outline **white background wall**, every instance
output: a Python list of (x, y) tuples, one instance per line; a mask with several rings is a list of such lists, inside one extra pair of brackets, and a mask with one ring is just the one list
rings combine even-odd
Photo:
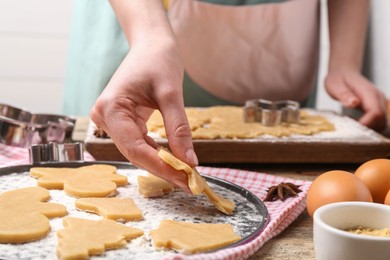
[(59, 113), (61, 109), (61, 102), (69, 33), (70, 27), (72, 0), (0, 0), (0, 102), (19, 107), (23, 107), (33, 112), (42, 112)]
[[(4, 103), (25, 108), (33, 112), (61, 113), (61, 103), (71, 18), (72, 0), (0, 0), (0, 103)], [(390, 73), (386, 72), (390, 69), (390, 30), (388, 25), (390, 21), (390, 0), (372, 0), (373, 14), (373, 20), (372, 41), (370, 54), (373, 82), (390, 96)], [(329, 97), (323, 89), (322, 80), (326, 72), (326, 65), (329, 45), (327, 41), (327, 34), (323, 30), (320, 55), (322, 60), (319, 77), (319, 88), (317, 102), (319, 109), (341, 110), (340, 105)], [(322, 7), (326, 7), (326, 0), (321, 0)]]
[(373, 0), (371, 23), (369, 34), (370, 40), (368, 51), (368, 62), (369, 66), (368, 71), (369, 75), (377, 87), (381, 89), (386, 95), (389, 100), (390, 98), (390, 0)]

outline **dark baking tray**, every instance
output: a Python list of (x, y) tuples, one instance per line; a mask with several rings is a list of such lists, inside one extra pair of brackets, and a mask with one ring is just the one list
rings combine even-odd
[[(228, 246), (212, 251), (217, 251), (226, 248), (234, 247), (248, 243), (260, 234), (266, 226), (269, 220), (268, 210), (264, 204), (256, 195), (242, 187), (222, 179), (206, 175), (202, 175), (218, 194), (224, 195), (221, 192), (233, 193), (236, 207), (234, 218), (246, 218), (249, 216), (251, 217), (239, 222), (242, 223), (246, 223), (238, 227), (234, 226), (235, 230), (242, 236), (242, 239)], [(28, 172), (31, 167), (80, 167), (95, 164), (109, 164), (115, 166), (119, 169), (137, 169), (129, 163), (124, 162), (102, 161), (93, 161), (87, 162), (79, 161), (77, 162), (48, 162), (5, 167), (0, 168), (0, 176), (13, 173), (21, 173)], [(237, 196), (241, 197), (241, 201), (236, 201)]]

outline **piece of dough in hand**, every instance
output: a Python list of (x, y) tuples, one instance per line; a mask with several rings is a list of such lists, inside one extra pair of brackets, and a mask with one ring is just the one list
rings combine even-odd
[(61, 217), (66, 215), (67, 213), (66, 207), (60, 204), (46, 202), (50, 197), (49, 191), (40, 187), (28, 187), (5, 192), (0, 195), (0, 243), (23, 243), (38, 240), (46, 236), (50, 229), (50, 224), (48, 218)]
[(99, 255), (105, 252), (105, 250), (117, 249), (125, 246), (128, 241), (143, 235), (144, 232), (140, 229), (129, 227), (111, 220), (104, 219), (100, 220), (92, 220), (70, 217), (65, 217), (63, 220), (64, 229), (58, 231), (57, 234), (59, 240), (57, 248), (57, 256), (61, 259), (87, 259), (93, 255)]
[(165, 149), (160, 148), (158, 152), (158, 156), (165, 162), (171, 166), (175, 169), (184, 171), (187, 175), (188, 179), (188, 185), (193, 194), (196, 195), (202, 194), (206, 195), (209, 200), (215, 205), (217, 209), (224, 213), (229, 215), (233, 213), (235, 206), (234, 202), (230, 200), (224, 198), (215, 193), (208, 185), (204, 178), (200, 175), (196, 169), (191, 167), (177, 158)]
[(233, 228), (230, 224), (218, 224), (202, 223), (180, 222), (172, 220), (164, 220), (160, 222), (158, 229), (149, 231), (154, 245), (157, 248), (164, 248), (177, 250), (186, 254), (190, 254), (208, 251), (226, 246), (238, 241), (242, 238), (235, 234)]

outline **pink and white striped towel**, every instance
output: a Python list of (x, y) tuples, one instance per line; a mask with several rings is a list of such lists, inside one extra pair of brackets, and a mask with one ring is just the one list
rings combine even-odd
[[(203, 260), (226, 259), (245, 259), (250, 257), (257, 251), (269, 240), (283, 231), (287, 227), (304, 211), (306, 206), (305, 199), (308, 190), (311, 184), (311, 181), (297, 180), (263, 173), (226, 168), (204, 167), (199, 166), (197, 169), (203, 174), (220, 178), (229, 181), (250, 191), (263, 200), (266, 196), (268, 187), (284, 182), (290, 182), (299, 185), (302, 191), (297, 197), (289, 198), (284, 201), (264, 202), (269, 212), (269, 222), (262, 232), (258, 236), (248, 243), (233, 248), (229, 248), (210, 253), (198, 254), (189, 256), (181, 255), (177, 255), (172, 259), (196, 259)], [(0, 144), (0, 167), (29, 164), (29, 158), (28, 149), (13, 147), (2, 144)], [(90, 161), (94, 159), (90, 154), (85, 153), (84, 157), (86, 161)]]

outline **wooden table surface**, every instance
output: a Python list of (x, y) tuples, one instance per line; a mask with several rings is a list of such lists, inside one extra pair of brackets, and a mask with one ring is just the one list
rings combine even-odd
[[(259, 259), (315, 259), (313, 240), (313, 222), (311, 218), (305, 210), (297, 219), (280, 234), (270, 240), (251, 257), (250, 260)], [(348, 164), (287, 164), (282, 165), (260, 165), (242, 166), (236, 165), (236, 168), (243, 168), (255, 171), (287, 177), (296, 179), (313, 180), (319, 175), (327, 171), (337, 169), (350, 171), (354, 171), (358, 165)]]
[[(250, 258), (251, 260), (258, 259), (315, 259), (313, 240), (313, 221), (305, 210), (295, 221), (280, 234), (270, 240)], [(296, 179), (313, 180), (319, 175), (327, 171), (336, 169), (349, 171), (353, 172), (359, 165), (351, 164), (221, 164), (208, 165), (209, 166), (236, 168), (272, 174)], [(84, 118), (78, 118), (73, 137), (74, 141), (83, 141), (85, 136), (88, 125), (88, 119)]]

